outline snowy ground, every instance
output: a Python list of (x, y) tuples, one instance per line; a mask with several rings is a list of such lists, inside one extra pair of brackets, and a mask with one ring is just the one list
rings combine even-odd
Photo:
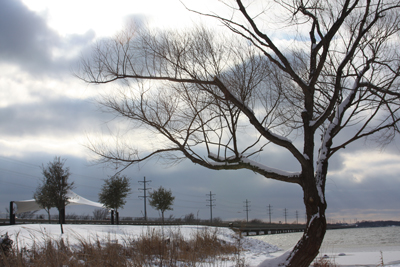
[[(80, 225), (64, 225), (64, 233), (63, 238), (73, 245), (79, 239), (90, 240), (88, 239), (111, 240), (117, 240), (122, 243), (128, 237), (135, 237), (145, 233), (153, 228), (162, 229), (160, 226), (126, 226)], [(59, 225), (37, 224), (29, 224), (25, 225), (0, 226), (0, 235), (7, 232), (14, 241), (17, 241), (20, 247), (29, 246), (34, 242), (42, 242), (48, 238), (57, 239), (61, 238)], [(243, 243), (245, 263), (249, 266), (275, 266), (269, 264), (263, 263), (266, 259), (273, 262), (276, 257), (282, 256), (283, 252), (276, 247), (252, 238), (244, 237)], [(376, 253), (366, 252), (359, 252), (342, 255), (325, 253), (327, 256), (334, 259), (335, 263), (341, 266), (368, 266), (375, 267), (379, 263), (380, 253), (378, 250)], [(203, 229), (203, 226), (164, 226), (164, 232), (179, 231), (185, 236), (189, 238), (197, 231)], [(400, 251), (384, 251), (383, 256), (387, 267), (400, 267)], [(235, 242), (235, 233), (229, 229), (223, 228), (219, 228), (218, 235), (220, 239), (230, 242)], [(226, 264), (228, 266), (234, 266), (234, 262)]]

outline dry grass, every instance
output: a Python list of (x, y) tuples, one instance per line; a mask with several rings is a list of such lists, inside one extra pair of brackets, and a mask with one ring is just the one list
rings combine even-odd
[(80, 266), (133, 266), (137, 267), (146, 266), (169, 266), (173, 267), (178, 266), (182, 267), (187, 266), (224, 266), (224, 262), (229, 261), (235, 261), (237, 266), (243, 266), (243, 260), (240, 256), (241, 249), (240, 245), (240, 241), (235, 244), (223, 241), (218, 238), (217, 230), (203, 229), (196, 231), (190, 238), (185, 239), (179, 230), (165, 232), (162, 230), (157, 231), (152, 229), (135, 238), (128, 235), (125, 236), (123, 241), (119, 243), (109, 237), (107, 241), (102, 241), (97, 237), (91, 240), (86, 240), (79, 238), (79, 243), (72, 245), (62, 239), (58, 240), (52, 240), (48, 239), (40, 245), (37, 241), (29, 248), (19, 248), (16, 244), (6, 255), (0, 251), (0, 266), (24, 267), (39, 266), (43, 267), (52, 266), (56, 267), (61, 266), (69, 267)]
[(314, 267), (340, 267), (335, 262), (328, 258), (320, 257), (319, 257), (314, 261), (313, 266)]

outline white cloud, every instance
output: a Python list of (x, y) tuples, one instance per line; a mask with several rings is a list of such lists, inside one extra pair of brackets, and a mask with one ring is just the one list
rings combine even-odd
[(369, 151), (360, 151), (352, 153), (341, 153), (340, 155), (343, 161), (343, 168), (339, 170), (329, 172), (328, 176), (332, 175), (340, 179), (352, 179), (356, 182), (359, 183), (363, 182), (366, 178), (373, 177), (377, 178), (382, 177), (393, 179), (400, 171), (400, 155), (384, 152), (371, 150)]

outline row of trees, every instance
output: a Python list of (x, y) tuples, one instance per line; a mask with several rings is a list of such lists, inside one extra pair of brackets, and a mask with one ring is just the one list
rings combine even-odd
[[(120, 174), (116, 174), (116, 175), (104, 180), (104, 184), (99, 195), (99, 202), (103, 204), (106, 208), (115, 210), (116, 212), (126, 204), (126, 198), (129, 194), (131, 190), (129, 179), (125, 176), (121, 176)], [(162, 220), (164, 223), (164, 212), (167, 210), (172, 210), (173, 202), (175, 198), (172, 194), (171, 190), (167, 190), (161, 186), (157, 190), (153, 190), (149, 195), (149, 203), (152, 207), (161, 212)]]
[[(66, 160), (56, 156), (53, 161), (48, 163), (47, 167), (42, 166), (42, 171), (43, 177), (34, 194), (34, 200), (47, 212), (50, 223), (50, 208), (57, 208), (59, 212), (59, 218), (62, 234), (63, 230), (62, 224), (64, 220), (65, 211), (65, 207), (69, 202), (68, 192), (74, 188), (74, 182), (69, 181), (70, 172), (68, 167), (64, 167), (65, 162)], [(103, 181), (104, 183), (99, 194), (99, 202), (103, 204), (105, 208), (114, 210), (118, 215), (118, 210), (126, 204), (126, 197), (130, 194), (131, 190), (129, 179), (123, 175), (117, 174)], [(151, 192), (149, 196), (149, 204), (157, 210), (161, 212), (163, 222), (164, 220), (164, 212), (167, 210), (172, 210), (172, 205), (175, 198), (172, 194), (171, 190), (167, 190), (161, 187)]]

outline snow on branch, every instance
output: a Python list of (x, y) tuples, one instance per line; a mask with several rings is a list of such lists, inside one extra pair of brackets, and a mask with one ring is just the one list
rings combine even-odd
[(267, 128), (265, 128), (265, 132), (266, 131), (272, 136), (283, 141), (287, 142), (292, 143), (292, 140), (289, 139), (285, 137), (274, 133)]
[(242, 155), (237, 156), (233, 156), (225, 158), (210, 152), (207, 156), (211, 159), (215, 161), (207, 163), (213, 167), (224, 169), (248, 169), (260, 174), (268, 178), (287, 182), (296, 183), (300, 183), (301, 172), (291, 172), (278, 169), (271, 167), (265, 165), (250, 159)]
[(299, 172), (291, 172), (269, 167), (260, 163), (247, 158), (243, 158), (242, 157), (241, 162), (246, 163), (259, 169), (267, 173), (276, 174), (280, 176), (291, 178), (297, 178), (299, 177), (301, 173)]

